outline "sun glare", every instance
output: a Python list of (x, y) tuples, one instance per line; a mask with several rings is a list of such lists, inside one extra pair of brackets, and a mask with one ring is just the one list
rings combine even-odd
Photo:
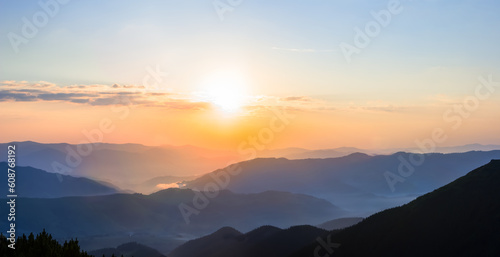
[(240, 74), (233, 72), (220, 72), (208, 77), (202, 84), (202, 93), (204, 100), (209, 102), (226, 112), (237, 112), (245, 103), (247, 96), (245, 80), (243, 78)]

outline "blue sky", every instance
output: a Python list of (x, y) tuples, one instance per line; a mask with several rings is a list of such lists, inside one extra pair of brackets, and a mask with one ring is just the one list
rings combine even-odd
[[(170, 72), (174, 90), (188, 91), (195, 89), (196, 79), (213, 70), (237, 67), (255, 79), (257, 93), (280, 93), (284, 90), (292, 90), (304, 94), (328, 94), (333, 89), (349, 93), (352, 86), (368, 91), (371, 87), (392, 90), (394, 85), (386, 84), (381, 72), (414, 76), (436, 67), (458, 70), (467, 69), (476, 77), (478, 72), (498, 72), (500, 56), (499, 10), (500, 4), (496, 1), (400, 1), (403, 8), (369, 45), (348, 64), (343, 57), (339, 47), (340, 42), (353, 43), (354, 27), (362, 27), (372, 19), (370, 12), (385, 9), (389, 1), (244, 1), (231, 12), (226, 13), (224, 21), (220, 21), (210, 1), (73, 1), (61, 6), (59, 12), (25, 45), (20, 45), (20, 52), (15, 54), (6, 35), (10, 32), (21, 34), (22, 17), (30, 18), (42, 8), (34, 1), (0, 1), (0, 34), (4, 35), (0, 41), (1, 66), (0, 79), (8, 80), (48, 81), (62, 85), (96, 83), (111, 84), (115, 83), (138, 84), (146, 66), (160, 65)], [(288, 51), (292, 49), (313, 49), (318, 52)], [(357, 81), (361, 75), (371, 80), (373, 85), (364, 80)], [(273, 87), (258, 85), (275, 82)]]
[[(153, 92), (135, 92), (137, 104), (143, 105), (126, 124), (130, 131), (117, 134), (109, 142), (124, 142), (207, 145), (213, 146), (224, 140), (236, 144), (254, 129), (258, 132), (258, 116), (251, 116), (252, 121), (223, 120), (225, 116), (211, 110), (209, 106), (250, 106), (253, 111), (266, 106), (287, 106), (303, 112), (301, 119), (276, 147), (290, 146), (321, 147), (339, 146), (378, 147), (412, 146), (414, 138), (426, 137), (436, 126), (448, 125), (442, 114), (474, 93), (480, 76), (500, 82), (500, 14), (500, 2), (491, 0), (415, 0), (411, 1), (325, 0), (282, 1), (244, 0), (220, 19), (212, 0), (194, 1), (71, 1), (59, 5), (59, 10), (34, 36), (25, 38), (26, 44), (19, 44), (17, 54), (11, 43), (12, 36), (23, 37), (24, 18), (33, 23), (33, 17), (46, 14), (37, 1), (18, 1), (0, 0), (0, 91), (0, 107), (7, 111), (0, 116), (10, 126), (1, 129), (18, 137), (5, 136), (4, 140), (28, 140), (78, 142), (78, 136), (72, 132), (94, 123), (93, 117), (108, 111), (105, 107), (121, 96), (140, 88), (152, 68), (166, 74), (159, 82), (160, 95)], [(498, 115), (500, 96), (497, 92), (481, 103), (481, 107), (449, 144), (500, 142), (493, 132), (500, 129)], [(376, 24), (380, 29), (369, 37), (370, 42), (348, 61), (341, 48), (342, 43), (356, 46), (357, 28), (364, 31), (367, 24)], [(31, 138), (26, 124), (32, 124), (41, 117), (52, 116), (51, 120), (46, 122), (47, 132), (39, 138)], [(387, 12), (392, 3), (402, 10), (392, 14), (387, 26), (379, 25), (371, 13)], [(51, 127), (83, 113), (89, 117), (65, 127)], [(204, 124), (215, 118), (220, 120), (220, 126), (203, 130)], [(233, 87), (240, 87), (225, 93), (224, 86)], [(227, 139), (227, 131), (233, 131), (233, 139)], [(31, 113), (33, 107), (38, 109), (36, 116)], [(220, 94), (215, 100), (206, 97)], [(228, 123), (238, 128), (229, 130)], [(45, 3), (57, 0), (40, 0)], [(217, 0), (227, 4), (229, 0)]]

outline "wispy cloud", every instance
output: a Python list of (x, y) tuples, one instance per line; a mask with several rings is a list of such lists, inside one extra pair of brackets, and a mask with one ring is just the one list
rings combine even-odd
[(304, 102), (308, 102), (312, 101), (312, 99), (308, 97), (304, 96), (291, 96), (289, 97), (284, 97), (279, 100), (284, 101), (295, 101)]
[[(19, 82), (11, 81), (1, 81), (0, 86), (0, 102), (12, 101), (23, 102), (33, 102), (37, 101), (54, 102), (58, 101), (73, 104), (96, 106), (125, 105), (131, 105), (147, 107), (156, 107), (174, 110), (207, 110), (212, 107), (209, 102), (198, 100), (195, 94), (185, 94), (157, 91), (150, 91), (141, 86), (116, 84), (110, 85), (74, 85), (62, 87), (48, 82), (39, 82), (31, 83), (24, 81)], [(315, 112), (343, 111), (396, 112), (408, 111), (413, 106), (403, 106), (388, 102), (375, 101), (366, 103), (348, 104), (302, 95), (281, 96), (261, 95), (259, 96), (249, 96), (243, 108), (247, 114), (256, 114), (267, 111), (268, 108), (279, 108), (296, 111)]]
[(23, 102), (24, 101), (36, 101), (38, 100), (36, 95), (31, 93), (25, 92), (18, 92), (7, 90), (1, 90), (0, 93), (0, 101), (7, 101), (11, 100)]
[(192, 101), (190, 97), (186, 95), (162, 92), (154, 92), (146, 90), (143, 86), (114, 84), (112, 85), (74, 85), (62, 87), (48, 82), (35, 82), (31, 83), (26, 81), (0, 81), (0, 102), (13, 101), (23, 102), (46, 101), (57, 101), (75, 104), (85, 104), (93, 106), (124, 105), (128, 104), (139, 105), (154, 107), (162, 107), (170, 109), (187, 110), (199, 110), (208, 108), (208, 103), (202, 102)]
[(83, 98), (88, 98), (97, 97), (100, 95), (96, 94), (75, 93), (43, 93), (37, 95), (37, 98), (47, 101), (58, 101), (56, 100), (66, 101), (75, 100)]
[(301, 48), (288, 48), (276, 47), (272, 47), (273, 50), (286, 51), (290, 52), (305, 53), (310, 53), (329, 52), (335, 52), (338, 50), (332, 49), (323, 49)]

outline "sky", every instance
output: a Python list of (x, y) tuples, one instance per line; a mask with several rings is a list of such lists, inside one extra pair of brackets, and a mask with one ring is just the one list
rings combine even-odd
[[(498, 1), (447, 0), (379, 1), (358, 0), (306, 1), (223, 0), (183, 1), (65, 1), (61, 0), (17, 1), (0, 0), (0, 138), (2, 142), (29, 140), (41, 142), (59, 142), (78, 143), (96, 139), (113, 143), (139, 143), (149, 145), (193, 145), (210, 148), (233, 149), (251, 144), (253, 138), (266, 148), (302, 147), (314, 149), (348, 146), (373, 148), (414, 147), (417, 141), (432, 139), (434, 130), (443, 130), (447, 138), (438, 143), (444, 146), (474, 143), (500, 144), (500, 88), (496, 82), (500, 80), (500, 21)], [(89, 137), (90, 131), (102, 131), (102, 137)]]

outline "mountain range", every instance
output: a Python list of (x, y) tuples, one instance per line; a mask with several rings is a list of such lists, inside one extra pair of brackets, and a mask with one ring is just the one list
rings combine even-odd
[[(385, 210), (369, 217), (357, 224), (344, 229), (327, 231), (305, 227), (290, 228), (285, 235), (275, 236), (285, 231), (271, 227), (263, 227), (246, 234), (241, 233), (231, 228), (224, 228), (210, 235), (188, 242), (172, 251), (171, 256), (207, 256), (214, 257), (237, 256), (258, 256), (262, 257), (281, 256), (297, 257), (308, 256), (390, 256), (500, 256), (500, 194), (500, 160), (492, 160), (487, 164), (444, 186), (424, 195), (405, 205)], [(308, 245), (297, 250), (303, 243)]]
[[(16, 161), (18, 166), (29, 166), (54, 173), (59, 173), (76, 177), (85, 177), (110, 183), (124, 190), (139, 192), (144, 189), (137, 181), (146, 181), (158, 177), (168, 176), (185, 177), (200, 175), (227, 165), (237, 155), (222, 151), (216, 151), (190, 146), (147, 146), (136, 144), (121, 144), (93, 143), (75, 145), (63, 143), (55, 144), (45, 144), (27, 141), (0, 144), (0, 161), (7, 161), (7, 145), (16, 145)], [(154, 187), (146, 189), (146, 193), (163, 189)], [(183, 178), (179, 180), (171, 183), (181, 182)]]
[[(259, 158), (234, 164), (224, 169), (220, 169), (185, 183), (184, 188), (203, 188), (211, 183), (217, 182), (217, 178), (223, 177), (223, 173), (232, 174), (228, 171), (238, 171), (238, 175), (230, 175), (227, 183), (223, 181), (225, 188), (238, 193), (254, 193), (269, 190), (276, 190), (310, 195), (327, 200), (344, 209), (351, 211), (353, 215), (366, 216), (382, 210), (409, 202), (418, 196), (427, 193), (464, 175), (469, 171), (494, 158), (500, 158), (500, 151), (472, 152), (448, 154), (435, 153), (422, 155), (402, 152), (390, 155), (382, 155), (374, 156), (358, 153), (338, 158), (318, 159), (290, 160), (283, 158)], [(400, 180), (393, 184), (393, 176), (397, 176)]]
[[(16, 166), (14, 170), (16, 175), (15, 191), (18, 197), (43, 198), (53, 198), (69, 196), (80, 196), (105, 195), (114, 194), (120, 192), (120, 191), (111, 185), (86, 178), (80, 178), (48, 172), (30, 167)], [(0, 192), (7, 192), (8, 188), (8, 183), (0, 183)], [(7, 162), (0, 162), (0, 168), (2, 171), (6, 171), (8, 167)]]
[(258, 153), (258, 157), (263, 158), (278, 158), (297, 159), (320, 158), (334, 158), (341, 157), (355, 153), (362, 153), (370, 155), (390, 155), (398, 152), (419, 153), (461, 153), (473, 151), (487, 151), (500, 150), (500, 145), (467, 144), (467, 145), (444, 147), (436, 147), (429, 149), (424, 149), (416, 147), (410, 148), (398, 148), (376, 149), (363, 149), (352, 147), (343, 147), (328, 149), (319, 149), (315, 150), (300, 148), (284, 148), (280, 149), (264, 150)]
[[(154, 248), (166, 253), (187, 240), (211, 233), (221, 227), (230, 226), (242, 231), (249, 231), (259, 226), (270, 225), (284, 228), (300, 224), (318, 224), (326, 220), (345, 216), (346, 212), (326, 201), (309, 196), (284, 192), (270, 191), (254, 194), (236, 194), (229, 191), (220, 191), (216, 197), (206, 197), (214, 192), (198, 192), (187, 189), (166, 189), (150, 195), (134, 194), (119, 194), (99, 196), (50, 198), (17, 198), (18, 204), (16, 211), (16, 229), (17, 233), (47, 230), (56, 238), (62, 240), (78, 237), (83, 249), (93, 250), (134, 241)], [(7, 216), (8, 208), (1, 208), (0, 215)], [(0, 221), (0, 227), (8, 226), (7, 219)], [(181, 214), (181, 209), (186, 215)]]
[[(29, 141), (0, 144), (0, 162), (6, 161), (7, 153), (7, 145), (17, 144), (16, 160), (20, 166), (29, 166), (50, 172), (77, 177), (84, 177), (112, 184), (122, 189), (147, 194), (154, 192), (187, 180), (192, 180), (194, 176), (200, 176), (233, 163), (244, 161), (244, 157), (235, 151), (209, 149), (192, 146), (148, 146), (137, 144), (120, 144), (98, 143), (71, 144), (63, 143), (46, 144)], [(314, 158), (334, 158), (343, 157), (355, 153), (363, 153), (369, 155), (391, 155), (397, 152), (420, 152), (419, 148), (379, 149), (362, 149), (351, 147), (340, 147), (340, 148), (313, 150), (301, 148), (290, 148), (265, 150), (258, 152), (258, 157), (267, 158), (286, 158), (292, 160)], [(449, 147), (437, 147), (434, 152), (448, 153), (453, 152), (484, 151), (500, 150), (500, 145), (488, 145), (472, 144), (463, 146)], [(159, 182), (155, 185), (150, 183)]]
[(171, 257), (200, 256), (208, 257), (229, 256), (249, 257), (260, 256), (286, 256), (306, 246), (317, 238), (328, 233), (327, 231), (316, 227), (303, 225), (305, 226), (297, 226), (286, 229), (282, 229), (271, 226), (263, 226), (244, 234), (230, 227), (224, 227), (212, 234), (195, 240), (192, 240), (177, 248), (167, 256)]
[[(500, 201), (500, 160), (492, 160), (488, 164), (476, 169), (447, 185), (422, 196), (411, 202), (400, 207), (389, 209), (369, 217), (358, 224), (322, 239), (342, 244), (331, 256), (479, 256), (500, 256)], [(292, 255), (297, 257), (310, 255), (318, 245), (313, 244)]]
[[(335, 249), (328, 248), (326, 252), (333, 256), (423, 256), (425, 251), (432, 250), (431, 256), (464, 255), (477, 253), (481, 256), (496, 256), (499, 250), (493, 246), (493, 240), (499, 240), (499, 184), (500, 161), (492, 161), (486, 166), (475, 169), (491, 160), (500, 158), (500, 150), (453, 153), (448, 154), (399, 152), (385, 155), (370, 155), (354, 148), (343, 148), (312, 151), (296, 148), (262, 151), (264, 155), (284, 154), (290, 158), (264, 158), (235, 162), (234, 155), (227, 151), (214, 151), (190, 146), (178, 147), (165, 146), (155, 147), (131, 144), (98, 144), (78, 145), (19, 142), (16, 153), (16, 230), (18, 234), (47, 230), (59, 240), (66, 240), (77, 237), (83, 249), (94, 251), (99, 255), (112, 253), (139, 256), (144, 253), (165, 255), (174, 249), (168, 256), (301, 256), (314, 255), (314, 251), (328, 242), (335, 242)], [(81, 147), (94, 147), (89, 156), (81, 156), (81, 163), (68, 172), (54, 173), (53, 166), (54, 161), (68, 162), (68, 151)], [(490, 149), (496, 146), (468, 145), (459, 149), (481, 148)], [(7, 216), (8, 208), (1, 208), (0, 216)], [(460, 243), (463, 253), (451, 249)], [(0, 161), (0, 169), (7, 170), (7, 163)], [(420, 248), (413, 253), (405, 252), (407, 248)], [(9, 226), (6, 220), (0, 220), (0, 226)], [(0, 145), (0, 154), (8, 148)], [(144, 161), (143, 170), (136, 162)], [(0, 189), (7, 192), (6, 182)], [(309, 159), (294, 159), (294, 155)]]

